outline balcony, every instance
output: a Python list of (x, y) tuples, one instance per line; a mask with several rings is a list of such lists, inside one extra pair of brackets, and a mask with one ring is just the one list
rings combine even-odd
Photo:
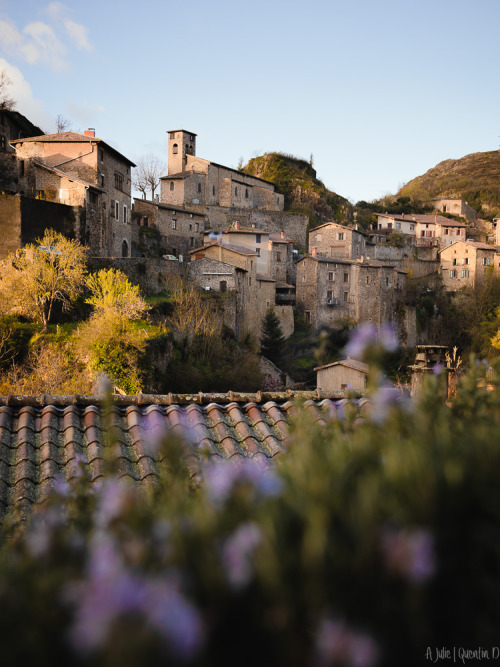
[(340, 304), (340, 300), (336, 298), (327, 298), (326, 301), (326, 305), (329, 306), (339, 306)]

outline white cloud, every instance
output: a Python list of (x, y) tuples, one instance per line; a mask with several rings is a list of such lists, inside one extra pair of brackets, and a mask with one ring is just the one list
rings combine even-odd
[(0, 46), (10, 55), (20, 58), (30, 64), (45, 63), (56, 69), (64, 69), (67, 65), (65, 58), (66, 49), (50, 26), (41, 22), (34, 22), (27, 25), (21, 34), (16, 27), (5, 21), (0, 21)]
[(0, 57), (0, 71), (4, 70), (9, 78), (12, 82), (9, 93), (17, 103), (15, 109), (25, 116), (32, 122), (40, 127), (47, 132), (53, 131), (54, 121), (52, 117), (46, 112), (41, 101), (34, 98), (30, 84), (25, 80), (23, 75), (19, 69)]
[(63, 21), (66, 31), (73, 41), (76, 47), (80, 50), (86, 50), (90, 51), (92, 47), (88, 39), (88, 31), (86, 27), (73, 21), (69, 19)]
[(105, 108), (101, 106), (95, 106), (83, 103), (68, 102), (67, 106), (69, 114), (75, 121), (79, 121), (84, 127), (87, 127), (95, 125), (100, 116), (105, 113)]

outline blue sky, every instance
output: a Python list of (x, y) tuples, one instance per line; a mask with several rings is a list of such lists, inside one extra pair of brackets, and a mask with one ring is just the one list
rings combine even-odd
[(5, 68), (13, 82), (12, 94), (18, 99), (18, 109), (48, 132), (54, 132), (57, 113), (69, 119), (75, 132), (95, 126), (97, 135), (133, 160), (152, 152), (166, 160), (167, 130), (183, 128), (198, 133), (197, 155), (232, 167), (256, 155), (278, 149), (307, 159), (312, 155), (318, 175), (328, 188), (355, 202), (361, 199), (371, 200), (396, 191), (400, 185), (446, 159), (500, 147), (499, 51), (497, 34), (500, 16), (499, 0), (422, 0), (418, 3), (401, 0), (300, 0), (253, 0), (247, 4), (224, 0), (179, 2), (151, 0), (129, 3), (115, 0), (54, 2), (33, 0), (0, 0), (0, 69)]

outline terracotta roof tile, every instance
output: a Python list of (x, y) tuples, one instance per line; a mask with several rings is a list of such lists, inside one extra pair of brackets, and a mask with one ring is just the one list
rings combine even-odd
[[(142, 404), (145, 397), (118, 397), (112, 409), (104, 408), (94, 396), (94, 406), (87, 397), (0, 397), (0, 461), (0, 518), (15, 505), (25, 513), (33, 503), (45, 502), (58, 480), (70, 481), (80, 474), (80, 465), (86, 468), (93, 483), (108, 473), (109, 466), (120, 476), (141, 484), (153, 486), (159, 482), (160, 467), (164, 465), (163, 453), (157, 453), (154, 442), (162, 432), (169, 431), (181, 436), (191, 476), (199, 475), (204, 451), (213, 459), (226, 459), (236, 461), (240, 458), (252, 458), (271, 466), (274, 458), (285, 451), (290, 417), (296, 410), (287, 393), (274, 395), (281, 400), (262, 400), (262, 394), (217, 394), (218, 402), (205, 403), (211, 395), (196, 394), (188, 396), (153, 396), (150, 404)], [(318, 423), (324, 423), (335, 411), (336, 402), (330, 399), (318, 400), (319, 392), (305, 392), (306, 408)], [(179, 403), (170, 404), (174, 397)]]

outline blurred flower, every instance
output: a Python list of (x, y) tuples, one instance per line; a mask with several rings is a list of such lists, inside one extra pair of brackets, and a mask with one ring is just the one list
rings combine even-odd
[(146, 452), (150, 456), (155, 457), (158, 453), (162, 440), (165, 436), (166, 432), (166, 425), (163, 413), (159, 407), (155, 407), (147, 411), (140, 419), (140, 425), (143, 436), (143, 440)]
[(250, 522), (241, 525), (224, 543), (222, 552), (222, 556), (226, 575), (230, 584), (236, 589), (241, 589), (249, 583), (253, 574), (253, 552), (262, 540), (262, 533), (257, 524)]
[(48, 552), (51, 542), (52, 532), (48, 525), (43, 520), (40, 516), (35, 516), (32, 520), (25, 538), (27, 547), (32, 557), (37, 558), (45, 556)]
[(345, 623), (332, 619), (326, 618), (321, 622), (316, 640), (317, 667), (327, 667), (335, 665), (341, 665), (345, 667), (370, 667), (376, 664), (378, 653), (376, 644), (371, 637), (352, 631)]
[(126, 483), (114, 478), (109, 478), (104, 480), (99, 490), (99, 496), (95, 520), (95, 525), (102, 528), (108, 526), (111, 522), (118, 518), (123, 512), (131, 493), (131, 489)]
[(204, 474), (206, 486), (209, 496), (214, 503), (221, 504), (226, 501), (237, 484), (246, 483), (253, 487), (257, 496), (266, 497), (271, 497), (279, 495), (282, 489), (282, 482), (275, 472), (270, 470), (262, 464), (257, 463), (250, 459), (246, 459), (236, 462), (222, 461), (209, 465)]
[(147, 597), (143, 611), (149, 622), (164, 635), (175, 654), (181, 658), (188, 659), (194, 656), (203, 641), (203, 627), (200, 615), (193, 605), (188, 602), (178, 589), (177, 584), (171, 580), (166, 579), (149, 582)]
[(366, 322), (359, 325), (352, 334), (348, 343), (344, 348), (344, 352), (346, 356), (356, 359), (363, 359), (370, 347), (378, 347), (383, 352), (395, 352), (399, 345), (398, 340), (393, 325), (388, 322), (383, 324), (379, 330), (372, 322)]
[(57, 477), (54, 481), (53, 489), (56, 494), (61, 497), (65, 498), (70, 496), (72, 490), (70, 486), (66, 480), (62, 477)]
[(381, 548), (388, 568), (410, 580), (417, 583), (426, 581), (435, 573), (435, 558), (433, 537), (428, 531), (421, 529), (415, 530), (388, 528), (383, 533), (381, 539)]
[(379, 425), (385, 422), (392, 408), (397, 405), (404, 406), (407, 402), (401, 392), (394, 386), (386, 384), (379, 387), (374, 393), (371, 398), (372, 407), (371, 412), (371, 420)]
[(440, 375), (444, 369), (444, 365), (440, 363), (436, 363), (433, 367), (432, 371), (434, 375)]

